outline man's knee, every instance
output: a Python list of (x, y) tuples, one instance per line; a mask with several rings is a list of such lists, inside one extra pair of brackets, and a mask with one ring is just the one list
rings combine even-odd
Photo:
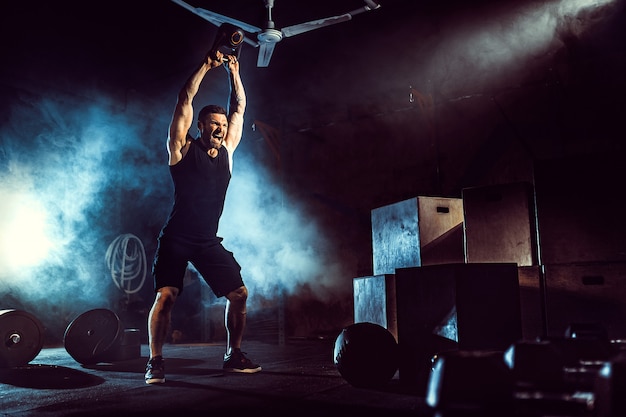
[(177, 298), (179, 292), (178, 288), (174, 287), (162, 287), (157, 291), (156, 298), (156, 303), (165, 308), (171, 308), (175, 302)]
[(248, 292), (246, 286), (242, 286), (235, 290), (234, 290), (227, 294), (226, 298), (232, 303), (245, 303), (247, 299), (248, 295)]

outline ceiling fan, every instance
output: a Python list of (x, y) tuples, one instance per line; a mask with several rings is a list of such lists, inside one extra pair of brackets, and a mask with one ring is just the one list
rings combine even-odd
[(353, 16), (367, 11), (376, 9), (381, 6), (374, 0), (363, 0), (366, 4), (362, 7), (343, 14), (285, 27), (281, 29), (275, 28), (275, 24), (272, 18), (272, 10), (274, 6), (274, 0), (263, 0), (268, 11), (264, 27), (260, 28), (232, 18), (202, 8), (194, 7), (182, 0), (172, 0), (172, 1), (210, 22), (218, 27), (224, 23), (232, 24), (255, 36), (256, 40), (251, 39), (247, 36), (243, 37), (245, 42), (255, 47), (259, 48), (257, 63), (257, 67), (267, 67), (269, 63), (276, 45), (279, 42), (285, 37), (289, 37), (323, 27), (351, 20)]

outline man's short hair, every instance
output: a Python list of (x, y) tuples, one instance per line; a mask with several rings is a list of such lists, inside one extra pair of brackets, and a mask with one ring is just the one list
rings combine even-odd
[(225, 108), (221, 106), (217, 105), (207, 105), (201, 109), (199, 113), (198, 118), (199, 121), (203, 121), (209, 113), (210, 114), (222, 114), (227, 115), (227, 112)]

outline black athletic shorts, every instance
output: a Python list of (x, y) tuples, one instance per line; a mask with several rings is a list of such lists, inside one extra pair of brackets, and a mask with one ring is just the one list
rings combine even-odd
[(164, 237), (160, 237), (158, 243), (152, 269), (155, 291), (166, 286), (178, 287), (180, 295), (183, 290), (183, 281), (189, 261), (193, 265), (217, 297), (222, 297), (244, 285), (241, 274), (241, 267), (234, 257), (233, 253), (227, 250), (219, 243), (208, 245), (201, 245), (186, 243)]

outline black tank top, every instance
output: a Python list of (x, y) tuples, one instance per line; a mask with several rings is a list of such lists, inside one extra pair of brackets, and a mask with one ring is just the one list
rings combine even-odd
[(169, 167), (170, 173), (174, 187), (174, 203), (171, 211), (161, 231), (161, 237), (171, 238), (188, 243), (203, 244), (209, 244), (221, 242), (221, 238), (217, 237), (219, 222), (223, 209), (227, 190), (231, 176), (228, 152), (225, 146), (221, 147), (216, 158), (211, 158), (197, 140), (193, 140), (187, 153), (178, 163)]

